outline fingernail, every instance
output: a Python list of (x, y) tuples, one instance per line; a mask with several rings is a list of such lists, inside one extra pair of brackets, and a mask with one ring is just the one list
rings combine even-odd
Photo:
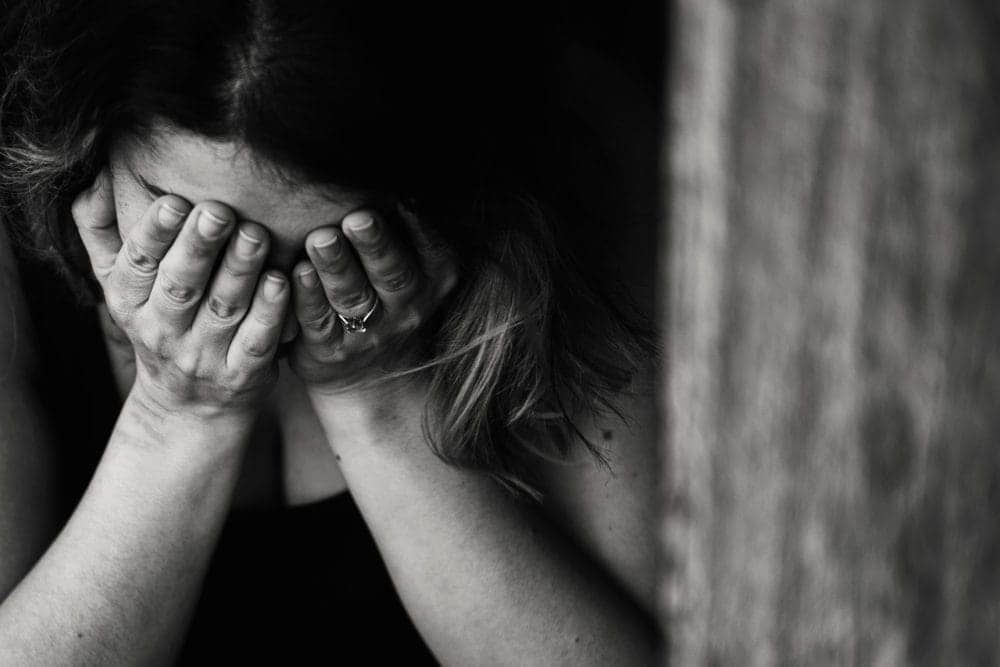
[(318, 283), (318, 277), (316, 272), (313, 268), (309, 267), (298, 273), (298, 278), (303, 287), (310, 288), (314, 288)]
[(175, 208), (166, 203), (162, 203), (158, 212), (158, 218), (161, 224), (169, 229), (173, 229), (179, 226), (185, 217), (186, 213)]
[(321, 257), (328, 260), (336, 258), (340, 252), (339, 238), (336, 232), (329, 230), (324, 233), (321, 237), (314, 242), (314, 247)]
[(375, 239), (376, 235), (376, 226), (374, 216), (365, 214), (367, 215), (359, 216), (350, 219), (349, 224), (349, 229), (360, 239), (364, 241), (371, 241)]
[(213, 214), (207, 210), (202, 210), (197, 223), (197, 227), (200, 234), (207, 239), (213, 240), (221, 236), (228, 226), (229, 222)]
[(272, 273), (266, 273), (263, 288), (263, 294), (265, 298), (270, 301), (276, 301), (284, 289), (285, 283), (284, 279), (280, 275)]
[(236, 250), (239, 255), (245, 258), (252, 258), (260, 247), (262, 243), (261, 239), (255, 237), (251, 234), (244, 227), (240, 227), (236, 244)]

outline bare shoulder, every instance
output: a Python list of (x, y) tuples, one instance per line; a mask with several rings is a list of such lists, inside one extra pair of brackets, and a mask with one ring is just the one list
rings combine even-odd
[(548, 514), (574, 539), (611, 573), (649, 612), (653, 611), (656, 594), (656, 523), (659, 500), (658, 482), (659, 476), (658, 435), (655, 382), (657, 370), (651, 362), (629, 389), (621, 394), (617, 406), (622, 415), (607, 414), (596, 418), (582, 419), (578, 424), (585, 436), (600, 448), (606, 459), (606, 466), (580, 447), (569, 462), (545, 462), (542, 468), (544, 506)]
[[(607, 466), (589, 454), (583, 446), (577, 448), (571, 461), (541, 463), (545, 511), (586, 551), (608, 571), (652, 615), (656, 601), (657, 515), (659, 504), (659, 476), (657, 391), (658, 362), (651, 360), (629, 388), (617, 397), (616, 411), (596, 416), (580, 416), (575, 422), (586, 438), (603, 452)], [(626, 297), (651, 322), (656, 310), (656, 253), (659, 247), (656, 223), (659, 217), (657, 125), (655, 108), (613, 61), (577, 43), (565, 52), (566, 77), (561, 91), (568, 106), (576, 111), (596, 137), (607, 160), (599, 163), (614, 173), (615, 190), (595, 203), (590, 212), (596, 226), (576, 236), (586, 267), (595, 278), (608, 285), (611, 298)], [(566, 177), (578, 190), (580, 200), (590, 202), (595, 192), (608, 192), (603, 172), (592, 171), (593, 160), (575, 161)]]

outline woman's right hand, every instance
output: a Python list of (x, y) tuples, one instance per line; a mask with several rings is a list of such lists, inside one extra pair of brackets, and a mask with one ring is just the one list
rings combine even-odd
[[(91, 188), (76, 198), (71, 210), (103, 294), (110, 316), (134, 345), (136, 360), (136, 378), (131, 395), (159, 413), (179, 413), (210, 416), (227, 413), (251, 413), (278, 379), (275, 354), (282, 331), (290, 291), (285, 276), (273, 271), (261, 272), (268, 250), (268, 232), (254, 223), (236, 223), (234, 212), (218, 202), (202, 202), (193, 207), (179, 196), (167, 195), (156, 199), (122, 241), (118, 231), (110, 174), (104, 169)], [(225, 254), (214, 271), (220, 251)]]

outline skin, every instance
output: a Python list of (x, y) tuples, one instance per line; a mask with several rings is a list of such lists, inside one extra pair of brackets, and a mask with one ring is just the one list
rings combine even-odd
[[(437, 657), (447, 664), (649, 664), (657, 642), (651, 619), (654, 599), (654, 421), (650, 392), (623, 395), (620, 407), (630, 418), (630, 428), (610, 416), (579, 421), (587, 435), (608, 447), (611, 471), (590, 460), (541, 464), (548, 491), (543, 507), (518, 504), (483, 475), (447, 466), (432, 454), (420, 427), (426, 391), (417, 378), (375, 384), (377, 370), (397, 357), (405, 340), (456, 283), (450, 256), (405, 209), (397, 208), (397, 225), (390, 225), (384, 212), (393, 203), (368, 194), (289, 186), (262, 167), (245, 148), (164, 130), (151, 146), (123, 143), (112, 152), (109, 171), (78, 202), (75, 214), (107, 301), (109, 327), (133, 349), (135, 372), (120, 421), (93, 483), (67, 528), (0, 609), (0, 657), (140, 659), (171, 654), (181, 639), (207, 558), (230, 501), (257, 410), (280, 375), (275, 352), (283, 335), (291, 340), (287, 374), (308, 400), (323, 440), (373, 534), (409, 614)], [(336, 315), (362, 316), (378, 298), (379, 306), (365, 334), (347, 333)], [(153, 603), (168, 607), (151, 633), (136, 625)], [(171, 209), (188, 217), (172, 226), (161, 223), (160, 214)], [(153, 526), (171, 526), (189, 539), (174, 541)], [(206, 210), (223, 225), (198, 225)]]
[[(247, 317), (222, 324), (201, 308), (199, 299), (180, 300), (178, 286), (206, 274), (206, 260), (223, 244), (225, 228), (234, 226), (230, 212), (211, 202), (194, 208), (181, 201), (146, 211), (123, 247), (114, 221), (110, 180), (105, 174), (74, 203), (73, 214), (114, 318), (135, 349), (135, 380), (92, 482), (70, 520), (44, 554), (27, 573), (5, 559), (0, 573), (8, 593), (0, 606), (0, 664), (152, 664), (171, 662), (190, 616), (211, 551), (225, 517), (253, 418), (254, 401), (276, 381), (274, 356), (290, 294), (286, 280), (269, 280), (252, 271), (235, 290), (246, 303)], [(4, 545), (13, 544), (46, 518), (42, 506), (19, 516), (4, 507)], [(4, 451), (24, 454), (24, 442), (3, 438)], [(212, 293), (220, 294), (235, 285), (214, 281)], [(38, 478), (24, 478), (16, 486), (35, 484)], [(218, 219), (207, 229), (205, 211)]]

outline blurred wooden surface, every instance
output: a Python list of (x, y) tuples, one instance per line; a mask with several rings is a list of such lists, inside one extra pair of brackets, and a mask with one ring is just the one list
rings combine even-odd
[(974, 0), (674, 0), (668, 102), (671, 123), (664, 162), (668, 226), (661, 279), (668, 289), (666, 404), (668, 507), (663, 526), (667, 573), (662, 596), (671, 665), (1000, 665), (1000, 102), (1000, 8)]

